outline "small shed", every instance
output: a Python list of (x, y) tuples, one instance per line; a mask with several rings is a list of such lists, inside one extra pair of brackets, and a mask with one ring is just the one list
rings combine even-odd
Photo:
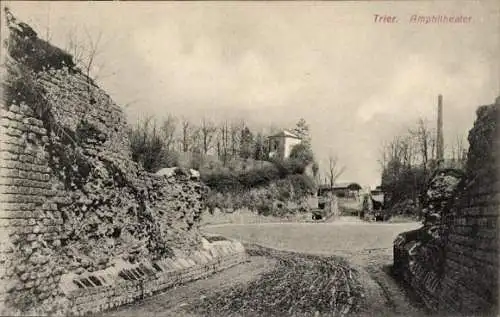
[(344, 198), (356, 198), (359, 194), (359, 193), (362, 188), (362, 186), (357, 183), (353, 182), (346, 182), (344, 183), (339, 183), (334, 185), (333, 191), (336, 196)]
[(332, 189), (330, 185), (324, 184), (319, 186), (318, 191), (318, 196), (325, 196), (329, 192), (333, 192), (337, 197), (346, 198), (356, 198), (359, 194), (359, 193), (362, 188), (358, 183), (352, 182), (347, 182), (343, 183), (336, 183)]

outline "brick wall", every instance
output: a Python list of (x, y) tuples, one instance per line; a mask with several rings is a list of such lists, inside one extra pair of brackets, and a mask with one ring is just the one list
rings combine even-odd
[[(71, 56), (37, 37), (36, 33), (28, 26), (19, 22), (7, 11), (6, 18), (8, 35), (2, 53), (5, 62), (2, 68), (2, 96), (0, 104), (0, 314), (65, 314), (72, 305), (72, 295), (64, 291), (68, 276), (82, 276), (115, 269), (117, 260), (134, 266), (141, 262), (152, 263), (175, 257), (180, 251), (193, 252), (201, 248), (201, 236), (197, 229), (204, 199), (205, 188), (193, 174), (179, 169), (169, 176), (160, 176), (146, 173), (131, 159), (126, 123), (122, 111), (103, 90), (74, 66)], [(214, 269), (223, 268), (234, 255), (226, 255), (216, 262)], [(108, 290), (118, 297), (122, 296), (119, 289)], [(102, 289), (98, 287), (91, 290), (102, 295)], [(122, 283), (128, 287), (136, 282), (126, 281)], [(122, 275), (115, 275), (116, 281), (120, 281)]]
[(31, 307), (41, 302), (50, 301), (60, 295), (57, 287), (62, 271), (55, 261), (54, 250), (60, 244), (63, 237), (63, 221), (57, 209), (57, 201), (65, 199), (51, 184), (52, 172), (47, 164), (47, 156), (42, 144), (47, 138), (43, 123), (33, 116), (33, 111), (25, 105), (20, 106), (13, 104), (7, 106), (3, 103), (0, 112), (1, 157), (0, 164), (0, 193), (1, 249), (0, 293), (2, 314), (11, 313), (11, 310), (5, 310), (4, 304), (9, 303), (14, 307)]
[(500, 142), (498, 126), (500, 105), (498, 98), (494, 105), (480, 107), (477, 111), (477, 119), (469, 134), (470, 147), (467, 166), (468, 181), (465, 188), (456, 199), (455, 205), (443, 219), (446, 230), (445, 241), (445, 260), (444, 273), (440, 293), (440, 310), (451, 313), (472, 314), (496, 314), (498, 302), (498, 229), (500, 194), (498, 176)]
[[(401, 234), (394, 244), (394, 262), (395, 272), (400, 273), (402, 278), (419, 296), (430, 311), (444, 315), (456, 316), (461, 315), (473, 316), (482, 315), (496, 316), (498, 309), (498, 229), (500, 194), (498, 176), (500, 138), (498, 127), (500, 106), (499, 97), (494, 104), (480, 107), (477, 111), (477, 118), (473, 127), (469, 133), (469, 148), (465, 179), (458, 185), (457, 190), (443, 209), (440, 220), (436, 226), (430, 226)], [(433, 228), (438, 230), (433, 233), (429, 230)]]

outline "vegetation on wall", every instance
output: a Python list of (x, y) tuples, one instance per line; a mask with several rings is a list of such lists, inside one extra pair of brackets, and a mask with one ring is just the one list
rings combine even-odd
[(213, 190), (218, 191), (235, 191), (268, 185), (270, 182), (283, 179), (289, 176), (303, 173), (306, 166), (303, 162), (296, 160), (287, 160), (285, 161), (274, 161), (271, 165), (253, 169), (246, 171), (239, 171), (234, 172), (230, 171), (217, 171), (205, 173), (201, 175), (202, 180)]

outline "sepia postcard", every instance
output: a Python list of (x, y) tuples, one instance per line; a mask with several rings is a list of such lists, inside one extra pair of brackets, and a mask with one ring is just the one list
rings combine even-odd
[(499, 316), (500, 142), (500, 1), (0, 1), (0, 316), (242, 316), (381, 317), (390, 316)]

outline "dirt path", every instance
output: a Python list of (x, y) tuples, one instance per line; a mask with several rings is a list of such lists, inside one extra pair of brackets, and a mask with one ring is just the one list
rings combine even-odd
[(396, 224), (378, 223), (367, 223), (356, 217), (341, 217), (334, 222), (318, 224), (270, 224), (234, 226), (230, 225), (207, 227), (207, 231), (238, 239), (244, 241), (282, 250), (291, 251), (328, 256), (333, 255), (341, 256), (358, 269), (362, 283), (366, 292), (364, 300), (365, 304), (356, 315), (363, 316), (421, 316), (425, 314), (419, 303), (415, 301), (413, 294), (406, 292), (393, 278), (390, 271), (392, 263), (392, 242), (398, 233), (414, 229), (421, 225), (417, 223), (400, 223)]
[(281, 251), (246, 245), (250, 256), (250, 261), (227, 270), (206, 279), (193, 282), (150, 298), (102, 315), (103, 316), (137, 316), (141, 315), (156, 316), (278, 316), (342, 316), (355, 309), (361, 302), (362, 286), (358, 283), (357, 272), (342, 259), (333, 256), (327, 257)]
[(393, 278), (391, 270), (392, 260), (392, 248), (380, 248), (351, 252), (342, 252), (338, 254), (344, 258), (361, 272), (361, 279), (367, 293), (363, 307), (356, 315), (365, 317), (372, 316), (407, 316), (414, 317), (427, 315), (421, 304), (416, 300), (414, 295), (406, 290)]
[[(195, 281), (167, 291), (154, 297), (105, 313), (100, 316), (175, 316), (193, 317), (210, 316), (342, 316), (346, 312), (347, 303), (355, 303), (354, 307), (348, 307), (349, 315), (365, 317), (372, 316), (424, 316), (423, 312), (390, 276), (389, 268), (391, 255), (388, 249), (380, 249), (351, 252), (342, 252), (341, 256), (348, 261), (332, 257), (293, 254), (277, 251), (275, 255), (253, 253), (249, 261), (202, 280)], [(346, 264), (356, 270), (355, 282), (345, 283), (350, 271), (339, 274), (338, 267), (347, 267)], [(360, 293), (355, 293), (356, 285), (362, 286)], [(343, 295), (347, 285), (351, 295)], [(332, 294), (332, 289), (341, 290), (336, 294)]]
[[(390, 275), (390, 266), (392, 262), (392, 242), (394, 235), (415, 225), (368, 225), (353, 219), (343, 219), (342, 223), (315, 225), (270, 224), (255, 226), (221, 226), (209, 229), (213, 234), (224, 233), (225, 236), (243, 238), (252, 237), (250, 246), (261, 241), (263, 245), (280, 251), (252, 255), (249, 261), (202, 280), (192, 282), (158, 295), (108, 313), (101, 316), (178, 316), (195, 317), (208, 316), (341, 316), (347, 299), (351, 297), (355, 304), (349, 312), (350, 316), (425, 316), (424, 312), (412, 298), (410, 294), (406, 293)], [(347, 297), (337, 290), (345, 288), (347, 274), (333, 273), (341, 266), (356, 268), (355, 278), (363, 288), (359, 294), (355, 292)]]

